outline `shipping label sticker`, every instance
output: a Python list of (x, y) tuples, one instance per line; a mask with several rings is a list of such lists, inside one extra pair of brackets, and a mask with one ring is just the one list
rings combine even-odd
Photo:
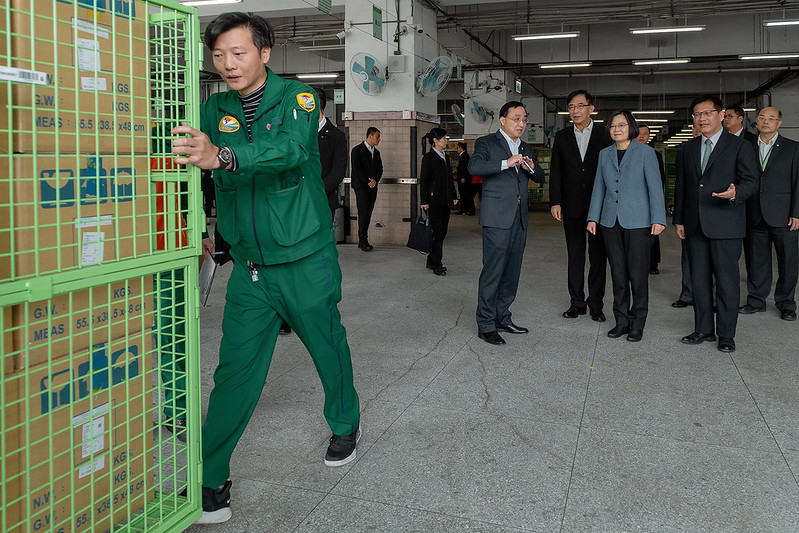
[(83, 90), (100, 91), (107, 91), (107, 82), (106, 78), (96, 77), (81, 77), (81, 87)]
[(73, 18), (71, 18), (72, 28), (77, 30), (86, 32), (96, 37), (109, 38), (109, 33), (101, 28), (96, 24), (92, 24), (91, 22)]
[(0, 80), (6, 81), (26, 83), (41, 85), (47, 85), (47, 75), (45, 72), (23, 69), (15, 68), (4, 66), (0, 66)]
[(78, 68), (81, 70), (93, 71), (95, 72), (100, 70), (100, 54), (98, 50), (86, 48), (78, 48)]
[(83, 233), (83, 239), (81, 253), (81, 266), (93, 265), (99, 263), (103, 256), (104, 246), (104, 232), (94, 232), (88, 231)]
[(231, 133), (238, 131), (240, 127), (239, 121), (234, 117), (227, 115), (221, 118), (219, 123), (218, 128), (220, 132)]
[(105, 456), (101, 456), (88, 464), (81, 466), (79, 470), (79, 479), (86, 477), (97, 471), (102, 470), (105, 466)]

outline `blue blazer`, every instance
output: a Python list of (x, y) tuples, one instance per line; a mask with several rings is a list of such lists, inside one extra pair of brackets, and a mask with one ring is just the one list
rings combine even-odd
[(544, 170), (538, 165), (533, 149), (526, 143), (521, 141), (519, 151), (521, 155), (530, 157), (535, 163), (533, 173), (528, 172), (524, 165), (506, 170), (501, 170), (502, 162), (512, 156), (507, 141), (498, 130), (495, 134), (490, 134), (477, 139), (473, 153), (469, 160), (468, 169), (470, 174), (479, 176), (483, 178), (479, 222), (481, 226), (509, 229), (513, 224), (519, 204), (523, 204), (522, 227), (526, 229), (528, 223), (527, 210), (528, 188), (528, 179), (541, 183), (545, 180)]
[(587, 219), (606, 227), (613, 227), (618, 219), (620, 226), (626, 229), (647, 228), (654, 224), (666, 225), (665, 203), (659, 167), (655, 150), (649, 146), (633, 140), (628, 147), (619, 166), (616, 143), (601, 150)]

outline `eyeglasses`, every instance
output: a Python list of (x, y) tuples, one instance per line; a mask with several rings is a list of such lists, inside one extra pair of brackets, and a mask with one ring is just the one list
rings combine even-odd
[(708, 118), (713, 115), (719, 112), (720, 111), (714, 110), (707, 110), (703, 111), (695, 112), (690, 115), (695, 119), (700, 119), (698, 118), (704, 117)]
[(512, 117), (503, 117), (507, 120), (511, 121), (515, 123), (526, 123), (527, 119), (526, 115), (521, 117), (514, 118)]
[(775, 122), (781, 120), (777, 117), (760, 115), (756, 117), (756, 120), (760, 122), (775, 121)]
[(611, 124), (609, 127), (609, 129), (619, 129), (624, 128), (628, 126), (628, 123), (620, 123), (616, 124)]
[(586, 107), (590, 107), (590, 105), (588, 104), (570, 104), (567, 106), (569, 111), (581, 110)]

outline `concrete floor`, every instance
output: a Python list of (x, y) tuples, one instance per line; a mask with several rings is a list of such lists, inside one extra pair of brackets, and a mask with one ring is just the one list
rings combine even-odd
[[(340, 468), (326, 468), (322, 461), (330, 432), (322, 416), (323, 393), (311, 360), (295, 335), (280, 337), (262, 398), (232, 460), (232, 518), (226, 525), (189, 527), (191, 532), (449, 532), (454, 531), (617, 532), (799, 532), (799, 396), (797, 392), (799, 323), (782, 321), (770, 300), (767, 313), (739, 317), (736, 353), (722, 354), (713, 343), (686, 347), (679, 339), (693, 330), (693, 309), (672, 309), (680, 287), (679, 242), (670, 226), (662, 237), (661, 275), (650, 277), (650, 313), (642, 343), (606, 337), (613, 324), (610, 276), (604, 305), (610, 321), (599, 324), (584, 316), (572, 321), (560, 316), (568, 306), (563, 229), (547, 214), (533, 212), (517, 301), (511, 308), (514, 322), (532, 329), (528, 335), (504, 335), (509, 344), (497, 348), (478, 339), (474, 313), (481, 260), (480, 230), (475, 217), (453, 216), (443, 254), (449, 275), (440, 278), (424, 268), (424, 257), (405, 247), (378, 247), (366, 254), (353, 245), (338, 245), (344, 278), (340, 308), (352, 352), (356, 386), (361, 398), (363, 433), (354, 463)], [(231, 266), (220, 267), (208, 307), (202, 308), (203, 409), (206, 405), (218, 356), (225, 285)]]

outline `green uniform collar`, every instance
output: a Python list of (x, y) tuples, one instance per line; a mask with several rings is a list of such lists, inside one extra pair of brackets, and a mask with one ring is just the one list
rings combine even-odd
[[(267, 78), (263, 96), (255, 114), (254, 121), (267, 111), (280, 103), (284, 95), (287, 83), (287, 81), (277, 75), (267, 66)], [(240, 97), (237, 91), (230, 90), (220, 94), (219, 99), (219, 108), (226, 112), (235, 115), (244, 125), (244, 115)]]

